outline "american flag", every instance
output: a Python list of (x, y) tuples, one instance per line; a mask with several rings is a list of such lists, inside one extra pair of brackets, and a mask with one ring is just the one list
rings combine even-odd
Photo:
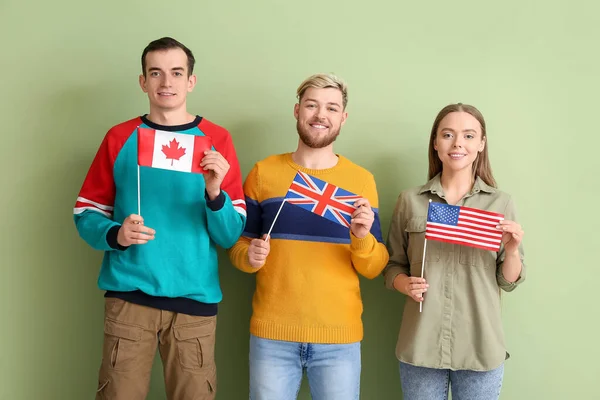
[(299, 171), (296, 175), (285, 197), (285, 202), (295, 205), (307, 210), (346, 227), (350, 227), (351, 216), (356, 208), (353, 204), (362, 197), (314, 177), (303, 172)]
[(473, 208), (430, 202), (429, 205), (426, 228), (426, 239), (434, 240), (479, 248), (492, 251), (498, 251), (501, 243), (502, 232), (496, 229), (499, 222), (504, 219), (504, 215)]

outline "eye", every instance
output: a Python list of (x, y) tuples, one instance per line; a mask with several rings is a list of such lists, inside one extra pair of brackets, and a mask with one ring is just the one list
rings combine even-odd
[(452, 136), (453, 135), (449, 132), (442, 132), (442, 138), (451, 138)]
[(175, 72), (174, 75), (177, 76), (181, 76), (184, 75), (180, 72)]
[(337, 108), (333, 107), (329, 107), (331, 108), (327, 109), (331, 112), (336, 112), (338, 111)]
[(158, 71), (154, 71), (150, 73), (150, 76), (156, 77), (159, 76), (159, 72)]
[(476, 137), (472, 134), (467, 134), (465, 137), (468, 139), (473, 139)]
[(305, 107), (310, 108), (314, 108), (315, 106), (315, 104), (309, 104)]

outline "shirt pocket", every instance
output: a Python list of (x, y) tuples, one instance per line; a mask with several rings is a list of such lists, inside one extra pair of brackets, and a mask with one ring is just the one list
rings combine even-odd
[(459, 262), (463, 265), (478, 267), (491, 268), (496, 268), (496, 263), (497, 253), (487, 250), (466, 246), (460, 245)]
[[(426, 217), (414, 217), (408, 220), (405, 230), (408, 235), (408, 249), (409, 261), (411, 265), (411, 269), (416, 268), (420, 270), (423, 258), (426, 224)], [(427, 243), (426, 254), (426, 262), (437, 262), (440, 258), (440, 246), (439, 242), (429, 240)]]

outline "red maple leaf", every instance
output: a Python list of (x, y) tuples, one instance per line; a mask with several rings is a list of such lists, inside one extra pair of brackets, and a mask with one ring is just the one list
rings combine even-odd
[(169, 142), (169, 146), (163, 145), (162, 147), (162, 151), (165, 155), (167, 159), (171, 159), (171, 166), (173, 166), (173, 160), (179, 160), (186, 153), (186, 149), (181, 147), (179, 143), (173, 137), (173, 140)]

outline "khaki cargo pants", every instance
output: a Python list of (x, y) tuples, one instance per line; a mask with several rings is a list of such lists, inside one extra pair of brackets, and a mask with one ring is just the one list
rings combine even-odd
[(160, 310), (130, 303), (116, 298), (105, 298), (104, 338), (103, 351), (96, 400), (144, 400), (148, 393), (152, 366), (157, 346), (162, 360), (167, 397), (170, 400), (211, 400), (215, 398), (217, 385), (214, 355), (216, 323), (216, 316), (210, 317), (193, 316)]

